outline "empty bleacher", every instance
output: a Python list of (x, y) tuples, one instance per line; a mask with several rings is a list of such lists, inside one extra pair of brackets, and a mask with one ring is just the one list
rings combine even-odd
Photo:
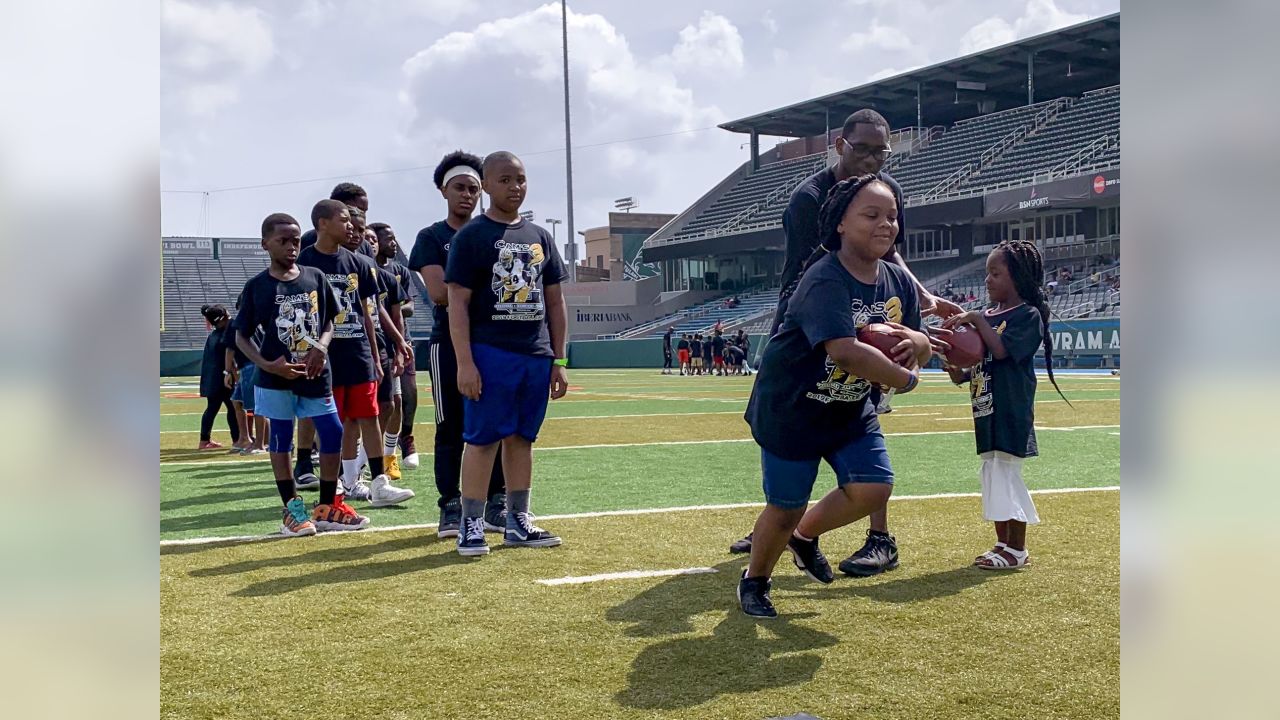
[(958, 122), (924, 148), (903, 159), (891, 172), (901, 185), (905, 196), (924, 194), (967, 164), (974, 163), (988, 150), (1019, 129), (1030, 127), (1038, 114), (1063, 101), (1056, 100), (981, 116)]
[(755, 172), (746, 176), (696, 216), (673, 237), (673, 241), (679, 241), (720, 229), (732, 221), (732, 229), (745, 229), (762, 224), (771, 225), (777, 223), (793, 189), (804, 179), (821, 169), (826, 160), (825, 152), (764, 165)]
[(1104, 136), (1115, 141), (1098, 147), (1098, 152), (1085, 160), (1086, 165), (1096, 165), (1119, 159), (1120, 106), (1120, 93), (1119, 86), (1087, 94), (1076, 100), (1069, 109), (1065, 109), (1036, 133), (1010, 149), (966, 181), (966, 186), (983, 187), (1004, 183), (1051, 170), (1071, 159)]

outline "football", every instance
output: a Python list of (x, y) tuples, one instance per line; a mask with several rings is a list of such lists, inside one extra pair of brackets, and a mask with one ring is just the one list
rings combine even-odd
[(951, 334), (940, 338), (952, 347), (944, 356), (949, 364), (957, 367), (966, 368), (979, 364), (985, 356), (985, 346), (978, 331), (971, 326), (959, 325), (953, 329)]
[(866, 325), (858, 331), (856, 338), (859, 342), (867, 344), (879, 350), (892, 360), (891, 351), (901, 341), (899, 337), (892, 335), (893, 330), (891, 326), (881, 323), (871, 323)]

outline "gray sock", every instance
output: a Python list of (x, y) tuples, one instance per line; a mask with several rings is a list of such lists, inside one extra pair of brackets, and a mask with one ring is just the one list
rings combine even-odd
[(530, 495), (531, 491), (527, 489), (526, 490), (512, 491), (508, 492), (507, 497), (508, 513), (529, 512)]
[(461, 502), (462, 508), (462, 514), (464, 518), (470, 518), (483, 517), (485, 506), (485, 500), (479, 498), (479, 500), (463, 497)]

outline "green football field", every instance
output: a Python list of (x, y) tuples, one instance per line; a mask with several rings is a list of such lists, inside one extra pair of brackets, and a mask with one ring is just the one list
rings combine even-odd
[[(267, 460), (194, 450), (204, 401), (195, 397), (194, 378), (167, 379), (161, 386), (161, 500), (162, 714), (174, 718), (293, 718), (300, 714), (360, 718), (544, 717), (549, 718), (762, 718), (808, 712), (821, 718), (1112, 717), (1119, 713), (1119, 378), (1103, 375), (1059, 376), (1074, 409), (1061, 401), (1042, 377), (1036, 410), (1042, 456), (1024, 466), (1044, 523), (1029, 530), (1032, 568), (996, 575), (968, 565), (994, 541), (976, 498), (978, 467), (965, 391), (934, 374), (882, 419), (898, 481), (888, 515), (901, 552), (901, 568), (876, 578), (813, 584), (783, 559), (776, 572), (774, 598), (782, 618), (752, 622), (738, 613), (733, 593), (745, 559), (727, 554), (727, 544), (749, 530), (761, 502), (759, 453), (741, 416), (753, 378), (681, 377), (636, 370), (570, 370), (571, 394), (553, 404), (535, 451), (533, 507), (543, 525), (566, 539), (561, 548), (503, 550), (479, 560), (458, 558), (450, 541), (436, 539), (429, 376), (421, 373), (417, 436), (423, 463), (400, 483), (419, 492), (405, 507), (375, 509), (353, 504), (373, 521), (365, 532), (260, 541), (279, 529), (279, 503)], [(824, 536), (823, 547), (834, 562), (860, 547), (865, 522)], [(834, 478), (824, 469), (815, 490), (826, 492)], [(214, 438), (230, 444), (221, 418)]]

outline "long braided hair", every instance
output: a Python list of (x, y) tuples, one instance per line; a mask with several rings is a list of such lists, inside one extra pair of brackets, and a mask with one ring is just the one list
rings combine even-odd
[(994, 251), (1003, 255), (1016, 291), (1023, 301), (1035, 307), (1041, 318), (1044, 355), (1047, 373), (1056, 391), (1070, 407), (1070, 402), (1064, 395), (1056, 382), (1052, 367), (1052, 341), (1049, 330), (1050, 311), (1042, 284), (1043, 274), (1043, 262), (1041, 254), (1034, 242), (1022, 240), (1001, 242)]
[(795, 291), (807, 269), (828, 254), (837, 252), (841, 246), (841, 238), (838, 228), (850, 204), (860, 190), (878, 179), (878, 175), (868, 174), (862, 176), (841, 181), (831, 188), (819, 212), (818, 245), (805, 261), (796, 277), (780, 294), (779, 305), (788, 300)]

